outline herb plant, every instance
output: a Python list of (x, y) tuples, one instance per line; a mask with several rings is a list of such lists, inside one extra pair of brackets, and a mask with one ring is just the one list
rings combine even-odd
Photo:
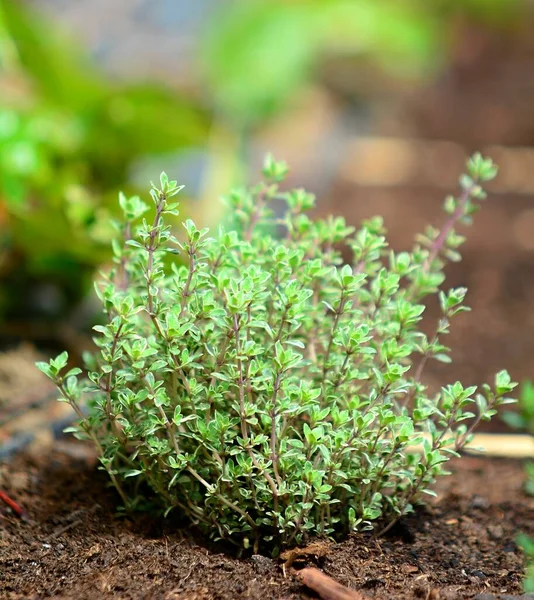
[[(516, 429), (526, 431), (529, 435), (534, 435), (534, 383), (527, 381), (521, 385), (518, 404), (518, 412), (507, 411), (503, 413), (502, 418), (508, 425)], [(525, 467), (527, 476), (524, 488), (527, 494), (534, 495), (534, 462), (528, 462)]]
[(528, 380), (521, 385), (518, 404), (518, 411), (516, 412), (508, 411), (503, 413), (502, 417), (509, 426), (526, 431), (534, 436), (534, 384)]
[(522, 533), (518, 536), (518, 541), (525, 555), (527, 563), (526, 568), (526, 577), (524, 581), (524, 589), (526, 593), (534, 592), (534, 539)]
[[(507, 424), (514, 428), (526, 431), (531, 435), (534, 435), (534, 384), (530, 381), (526, 381), (521, 387), (519, 397), (518, 408), (518, 412), (514, 412), (510, 411), (503, 414), (503, 418)], [(526, 574), (526, 578), (524, 584), (526, 592), (534, 592), (534, 540), (522, 532), (518, 537), (518, 542), (523, 550), (527, 561)], [(528, 461), (525, 466), (526, 479), (524, 485), (525, 492), (530, 495), (534, 495), (534, 461)]]
[[(449, 350), (442, 342), (453, 316), (466, 310), (464, 287), (440, 292), (446, 260), (459, 260), (458, 249), (464, 238), (454, 231), (457, 223), (469, 223), (485, 194), (480, 186), (497, 174), (492, 161), (476, 154), (468, 163), (459, 196), (445, 199), (446, 222), (441, 229), (429, 228), (409, 253), (389, 251), (381, 218), (373, 218), (356, 230), (339, 217), (315, 221), (306, 214), (314, 205), (314, 196), (300, 189), (281, 191), (279, 185), (287, 173), (286, 165), (267, 158), (263, 171), (265, 181), (250, 189), (234, 191), (226, 198), (232, 222), (213, 239), (190, 220), (184, 222), (184, 240), (177, 239), (164, 219), (179, 207), (173, 200), (182, 188), (162, 174), (159, 186), (152, 185), (153, 218), (143, 217), (150, 208), (137, 197), (119, 199), (125, 220), (117, 225), (121, 238), (114, 243), (115, 266), (96, 288), (107, 317), (107, 325), (95, 327), (98, 352), (87, 357), (88, 380), (79, 380), (80, 368), (67, 370), (67, 353), (38, 367), (56, 382), (63, 400), (71, 404), (79, 418), (74, 434), (94, 442), (103, 465), (127, 508), (142, 507), (147, 483), (168, 513), (174, 509), (215, 538), (224, 538), (257, 552), (260, 543), (276, 552), (281, 546), (299, 543), (308, 534), (332, 535), (369, 527), (380, 518), (385, 532), (425, 496), (451, 456), (457, 456), (479, 422), (492, 416), (515, 386), (505, 370), (496, 375), (494, 386), (464, 387), (459, 381), (431, 395), (421, 378), (429, 358), (449, 362)], [(432, 336), (423, 334), (424, 298), (438, 295), (442, 313)], [(347, 265), (341, 255), (346, 249), (353, 255)], [(422, 444), (421, 455), (412, 448)], [(172, 260), (177, 253), (186, 260)]]

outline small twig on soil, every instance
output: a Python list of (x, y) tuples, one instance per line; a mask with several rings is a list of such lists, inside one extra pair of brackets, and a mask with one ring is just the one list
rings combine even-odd
[(47, 540), (49, 542), (57, 538), (70, 529), (79, 525), (83, 523), (81, 519), (78, 519), (74, 521), (65, 525), (57, 530), (48, 537)]
[(345, 587), (334, 580), (317, 569), (309, 567), (295, 573), (295, 575), (299, 581), (314, 591), (324, 600), (369, 600), (368, 597), (355, 590)]
[(67, 524), (57, 529), (51, 534), (48, 537), (46, 541), (49, 542), (57, 538), (72, 528), (81, 525), (83, 521), (78, 517), (84, 514), (89, 514), (100, 508), (100, 504), (96, 504), (89, 509), (79, 509), (73, 512), (68, 516), (67, 520), (68, 520)]
[(198, 566), (198, 562), (195, 561), (191, 566), (191, 567), (188, 572), (185, 576), (181, 581), (181, 585), (187, 581), (190, 578), (194, 571)]
[(27, 518), (27, 514), (25, 510), (16, 502), (9, 497), (6, 493), (0, 491), (0, 500), (10, 507), (13, 512), (20, 518), (25, 519)]

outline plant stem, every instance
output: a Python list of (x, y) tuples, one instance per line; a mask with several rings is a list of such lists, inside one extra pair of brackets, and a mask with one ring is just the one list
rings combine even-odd
[(467, 204), (471, 197), (476, 182), (471, 186), (464, 188), (458, 200), (456, 208), (446, 221), (440, 232), (432, 244), (429, 250), (429, 253), (423, 264), (423, 271), (428, 271), (437, 256), (444, 246), (448, 236), (454, 227), (457, 221), (464, 215)]
[(270, 438), (271, 458), (276, 481), (278, 486), (280, 487), (282, 482), (279, 474), (279, 470), (278, 466), (279, 458), (276, 446), (277, 446), (276, 424), (278, 416), (277, 413), (277, 396), (279, 391), (281, 379), (281, 373), (279, 372), (276, 377), (273, 393), (271, 415), (271, 434)]
[(154, 254), (158, 245), (156, 242), (159, 232), (161, 217), (166, 201), (166, 197), (161, 191), (159, 202), (156, 208), (156, 215), (149, 236), (149, 245), (147, 249), (148, 256), (146, 276), (148, 309), (149, 315), (158, 333), (163, 340), (165, 337), (155, 313), (155, 308), (154, 299), (151, 291), (154, 263)]
[(112, 483), (119, 494), (125, 507), (129, 507), (129, 501), (118, 480), (115, 474), (109, 465), (107, 460), (104, 460), (104, 451), (96, 434), (86, 421), (85, 416), (77, 404), (75, 399), (67, 392), (63, 384), (58, 382), (58, 389), (76, 413), (82, 428), (92, 440), (103, 465), (111, 479)]
[(107, 415), (112, 429), (122, 445), (126, 444), (126, 440), (121, 430), (117, 427), (116, 420), (116, 416), (113, 412), (112, 407), (112, 391), (113, 365), (112, 365), (120, 336), (124, 323), (121, 323), (117, 329), (117, 331), (114, 335), (110, 352), (110, 365), (111, 369), (107, 375), (106, 386), (106, 396), (107, 394), (106, 405)]
[(179, 318), (180, 319), (182, 318), (185, 312), (187, 305), (187, 301), (190, 294), (190, 288), (193, 276), (195, 272), (196, 268), (196, 257), (194, 248), (191, 246), (188, 251), (189, 259), (189, 267), (188, 276), (183, 290)]

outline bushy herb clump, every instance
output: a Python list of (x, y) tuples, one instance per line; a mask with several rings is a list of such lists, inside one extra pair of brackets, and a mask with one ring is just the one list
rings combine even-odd
[[(490, 418), (515, 385), (505, 371), (497, 374), (494, 386), (466, 387), (458, 382), (431, 396), (421, 379), (426, 362), (432, 358), (449, 362), (449, 350), (442, 342), (453, 316), (464, 310), (465, 288), (440, 291), (446, 259), (457, 260), (462, 238), (454, 229), (457, 223), (468, 223), (485, 195), (480, 184), (493, 178), (497, 168), (477, 154), (468, 162), (468, 173), (460, 179), (461, 194), (444, 202), (448, 217), (442, 229), (429, 228), (409, 253), (389, 251), (381, 218), (366, 221), (357, 232), (340, 218), (313, 221), (305, 213), (315, 205), (313, 196), (300, 189), (284, 192), (278, 188), (288, 168), (268, 158), (263, 171), (266, 181), (249, 190), (235, 191), (226, 198), (232, 217), (231, 226), (212, 239), (191, 221), (184, 222), (185, 241), (176, 240), (164, 218), (177, 213), (177, 204), (170, 201), (182, 188), (162, 174), (160, 185), (151, 187), (156, 216), (149, 221), (142, 218), (150, 208), (137, 197), (120, 199), (125, 221), (119, 225), (122, 240), (114, 243), (115, 266), (97, 290), (109, 323), (96, 327), (99, 352), (88, 358), (89, 382), (78, 381), (79, 368), (63, 374), (67, 361), (66, 353), (39, 367), (57, 383), (63, 399), (71, 404), (79, 417), (76, 435), (94, 440), (102, 462), (126, 506), (134, 507), (143, 501), (136, 482), (149, 484), (167, 510), (175, 509), (210, 534), (257, 550), (260, 542), (274, 548), (299, 542), (308, 534), (330, 535), (368, 527), (379, 518), (387, 528), (429, 493), (436, 476), (444, 474), (444, 463), (465, 445), (478, 421)], [(425, 297), (438, 294), (442, 315), (431, 337), (421, 331)], [(342, 257), (342, 250), (352, 252), (348, 265)], [(88, 413), (81, 408), (88, 399)]]

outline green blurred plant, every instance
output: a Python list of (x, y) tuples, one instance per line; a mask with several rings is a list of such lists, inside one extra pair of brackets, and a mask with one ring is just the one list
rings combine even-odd
[[(517, 411), (507, 411), (502, 414), (502, 418), (507, 424), (513, 428), (524, 431), (534, 436), (534, 384), (529, 381), (525, 381), (521, 386), (517, 408)], [(529, 495), (534, 495), (534, 461), (526, 464), (526, 472), (527, 476), (525, 484), (525, 490)]]
[[(468, 443), (478, 422), (490, 419), (515, 387), (506, 370), (496, 374), (495, 384), (464, 388), (460, 382), (443, 387), (435, 397), (420, 380), (428, 359), (450, 362), (449, 349), (442, 343), (454, 316), (464, 311), (465, 287), (441, 292), (446, 261), (459, 259), (458, 248), (465, 239), (454, 230), (459, 223), (469, 223), (485, 194), (480, 185), (496, 176), (496, 166), (476, 154), (468, 163), (468, 173), (460, 178), (461, 193), (444, 201), (447, 218), (442, 229), (428, 228), (410, 253), (389, 250), (381, 218), (371, 219), (357, 231), (338, 217), (314, 221), (306, 214), (314, 205), (314, 196), (300, 189), (283, 192), (278, 185), (288, 173), (286, 165), (267, 158), (264, 168), (265, 181), (250, 189), (235, 190), (226, 199), (231, 209), (231, 227), (213, 239), (186, 219), (184, 242), (175, 238), (165, 219), (178, 211), (174, 198), (182, 188), (164, 174), (150, 192), (156, 212), (153, 222), (143, 218), (149, 206), (137, 198), (119, 198), (124, 215), (118, 227), (122, 237), (114, 242), (115, 266), (97, 289), (108, 324), (95, 327), (99, 351), (87, 356), (88, 380), (79, 380), (80, 368), (66, 371), (68, 353), (37, 366), (57, 384), (62, 400), (71, 404), (80, 420), (72, 430), (77, 437), (94, 441), (101, 461), (127, 508), (147, 506), (140, 485), (149, 485), (167, 512), (174, 509), (214, 537), (227, 539), (257, 552), (260, 543), (274, 549), (300, 542), (309, 534), (333, 535), (371, 527), (371, 522), (384, 518), (386, 531), (429, 493), (436, 477), (446, 474), (444, 464)], [(442, 312), (433, 337), (423, 333), (424, 298), (437, 294)], [(352, 265), (342, 263), (341, 245), (353, 251)], [(186, 256), (186, 264), (167, 264), (164, 258), (178, 254)], [(274, 206), (282, 202), (285, 208), (278, 217)], [(272, 236), (279, 228), (285, 235), (281, 240)], [(412, 448), (421, 444), (421, 456)]]
[[(379, 81), (407, 81), (414, 84), (437, 73), (449, 59), (456, 28), (463, 18), (481, 22), (486, 27), (502, 30), (518, 24), (524, 7), (521, 0), (434, 0), (428, 3), (417, 0), (262, 0), (230, 0), (221, 3), (206, 21), (204, 35), (199, 38), (199, 66), (214, 107), (214, 120), (210, 136), (210, 155), (215, 163), (224, 163), (224, 170), (214, 169), (215, 176), (204, 181), (204, 196), (215, 196), (221, 188), (233, 185), (244, 179), (247, 156), (253, 135), (257, 130), (292, 106), (302, 93), (321, 82), (324, 73), (336, 68), (336, 62), (349, 60), (355, 74), (366, 65), (372, 65), (371, 76)], [(369, 82), (367, 77), (364, 84), (356, 84), (353, 92), (358, 103), (374, 103), (368, 92)]]
[(534, 592), (534, 539), (524, 534), (520, 534), (518, 538), (518, 542), (524, 553), (526, 560), (526, 577), (524, 581), (524, 590), (528, 593)]
[(119, 188), (131, 193), (136, 191), (129, 181), (131, 172), (139, 160), (147, 156), (175, 152), (204, 144), (209, 118), (195, 100), (158, 85), (113, 84), (90, 65), (71, 40), (61, 35), (50, 23), (17, 2), (0, 0), (0, 275), (3, 283), (0, 298), (0, 316), (16, 313), (24, 316), (27, 309), (23, 301), (31, 296), (31, 281), (45, 281), (56, 286), (65, 304), (70, 305), (83, 293), (95, 267), (109, 258), (110, 218), (115, 209), (115, 198)]
[(443, 64), (452, 28), (458, 16), (464, 15), (502, 27), (520, 13), (520, 0), (464, 0), (453, 4), (444, 0), (429, 2), (410, 0), (400, 3), (394, 0), (235, 0), (224, 4), (207, 26), (205, 41), (200, 49), (204, 58), (205, 74), (215, 97), (216, 103), (233, 124), (254, 125), (275, 114), (296, 93), (312, 81), (320, 64), (338, 57), (349, 56), (372, 60), (378, 71), (383, 70), (393, 77), (418, 78), (433, 71)]
[(511, 427), (522, 430), (534, 435), (534, 384), (530, 381), (526, 381), (521, 385), (517, 412), (508, 411), (503, 413), (502, 418)]
[[(507, 424), (514, 428), (522, 430), (534, 435), (534, 384), (530, 381), (525, 381), (521, 387), (518, 405), (518, 412), (507, 411), (503, 414), (503, 418)], [(518, 543), (522, 548), (527, 561), (526, 574), (524, 585), (526, 592), (534, 592), (534, 540), (523, 533), (518, 538)], [(530, 495), (534, 495), (534, 462), (528, 462), (525, 467), (526, 479), (524, 486), (525, 492)]]
[[(507, 424), (516, 429), (522, 430), (534, 435), (534, 384), (530, 381), (526, 381), (521, 386), (517, 408), (519, 412), (507, 411), (503, 413), (502, 418)], [(525, 585), (525, 592), (534, 592), (534, 539), (530, 538), (525, 534), (520, 534), (518, 538), (518, 543), (523, 550), (527, 561)], [(525, 492), (530, 495), (534, 495), (534, 462), (528, 462), (525, 467), (526, 479), (524, 485)]]
[(232, 161), (227, 161), (226, 179), (205, 180), (205, 195), (215, 195), (222, 186), (233, 185), (244, 178), (244, 166), (252, 137), (257, 130), (289, 108), (294, 101), (320, 78), (320, 67), (339, 57), (369, 57), (378, 68), (384, 67), (388, 74), (414, 78), (428, 70), (440, 54), (444, 39), (438, 22), (429, 17), (426, 10), (413, 10), (412, 1), (402, 4), (388, 0), (234, 0), (222, 3), (205, 25), (205, 31), (199, 42), (200, 69), (215, 107), (215, 117), (210, 137), (210, 153), (216, 161), (231, 148)]

